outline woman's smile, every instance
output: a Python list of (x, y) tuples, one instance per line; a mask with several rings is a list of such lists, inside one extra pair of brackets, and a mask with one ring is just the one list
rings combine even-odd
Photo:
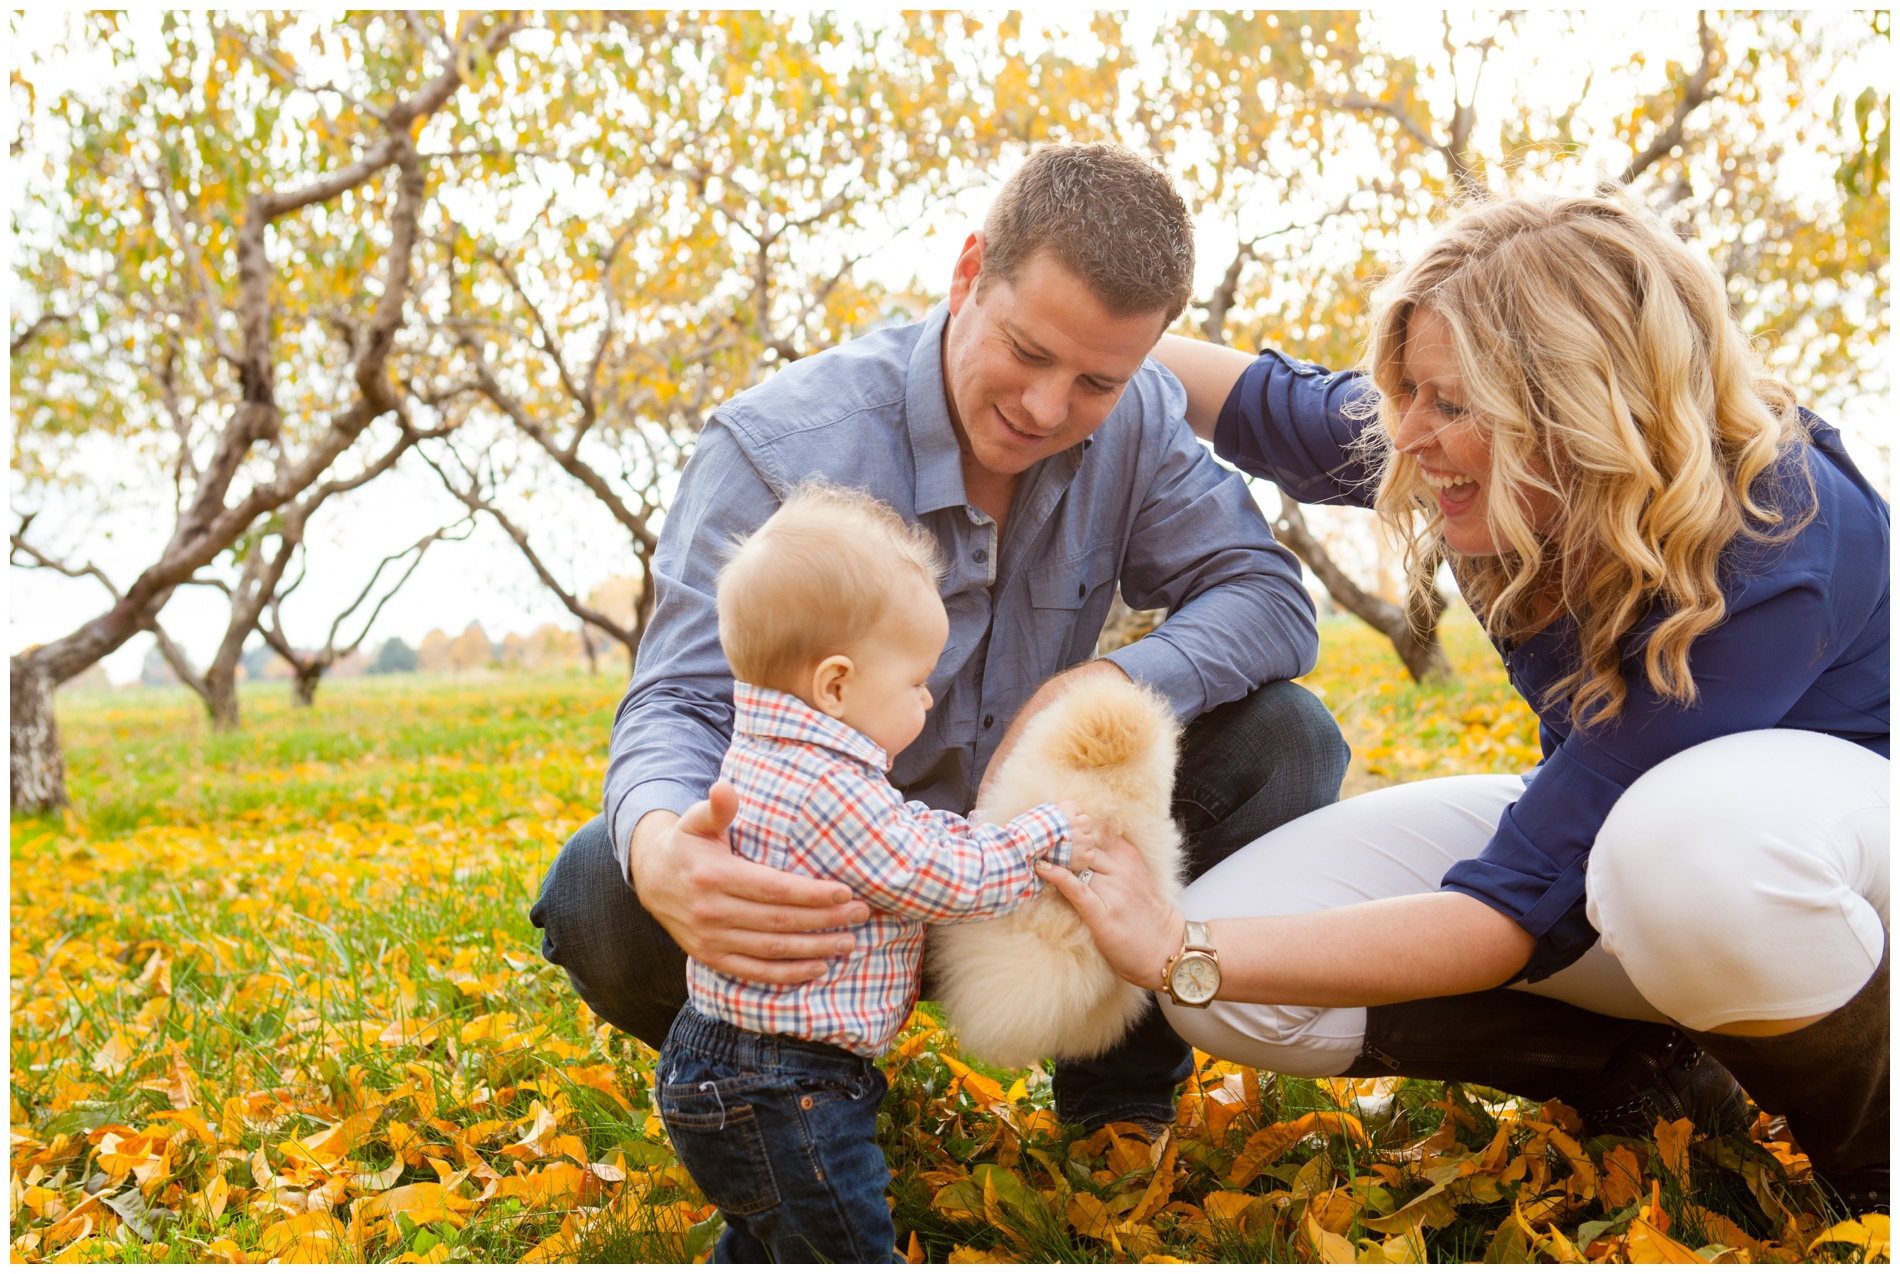
[(1432, 489), (1444, 516), (1449, 519), (1468, 511), (1477, 504), (1481, 491), (1481, 481), (1467, 474), (1452, 472), (1437, 472), (1421, 463), (1420, 472), (1424, 483)]

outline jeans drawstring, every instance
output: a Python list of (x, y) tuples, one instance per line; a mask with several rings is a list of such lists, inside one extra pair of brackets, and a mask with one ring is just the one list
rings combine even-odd
[(727, 1113), (723, 1103), (723, 1099), (719, 1092), (715, 1081), (708, 1080), (701, 1083), (697, 1090), (703, 1093), (710, 1091), (718, 1104), (721, 1118), (718, 1127), (722, 1132), (726, 1124)]

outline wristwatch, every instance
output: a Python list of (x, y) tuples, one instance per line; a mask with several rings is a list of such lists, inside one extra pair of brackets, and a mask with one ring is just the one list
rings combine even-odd
[(1200, 1007), (1210, 1003), (1217, 995), (1221, 981), (1220, 967), (1205, 922), (1186, 921), (1185, 932), (1181, 948), (1165, 965), (1162, 972), (1163, 987), (1176, 1005)]

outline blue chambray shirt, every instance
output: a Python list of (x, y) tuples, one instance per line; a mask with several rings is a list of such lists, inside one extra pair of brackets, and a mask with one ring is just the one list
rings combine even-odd
[(949, 620), (949, 639), (929, 682), (934, 702), (919, 738), (892, 764), (891, 781), (909, 798), (955, 813), (968, 811), (989, 758), (1016, 713), (1044, 680), (1091, 657), (1118, 583), (1131, 607), (1167, 607), (1170, 617), (1153, 634), (1108, 656), (1132, 677), (1158, 690), (1185, 722), (1270, 680), (1302, 676), (1318, 656), (1315, 612), (1293, 556), (1275, 543), (1242, 478), (1218, 464), (1185, 426), (1185, 394), (1171, 373), (1146, 360), (1104, 422), (1086, 442), (1041, 461), (1022, 475), (1000, 543), (994, 521), (968, 501), (942, 377), (941, 344), (949, 310), (940, 304), (921, 323), (880, 331), (793, 364), (717, 409), (686, 468), (654, 556), (656, 607), (614, 726), (603, 798), (609, 833), (623, 860), (635, 825), (653, 809), (680, 812), (707, 795), (732, 735), (734, 680), (718, 641), (713, 582), (734, 541), (758, 527), (799, 482), (813, 477), (864, 489), (935, 535), (950, 566), (940, 587)]

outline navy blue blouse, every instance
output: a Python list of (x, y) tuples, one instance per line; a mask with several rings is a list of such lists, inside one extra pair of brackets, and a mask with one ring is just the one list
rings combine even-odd
[[(1690, 667), (1699, 696), (1690, 706), (1666, 699), (1646, 681), (1640, 651), (1654, 618), (1625, 640), (1628, 699), (1620, 717), (1602, 727), (1574, 728), (1565, 703), (1547, 703), (1549, 688), (1579, 664), (1575, 621), (1565, 617), (1517, 645), (1498, 644), (1513, 684), (1539, 715), (1543, 759), (1481, 855), (1451, 867), (1440, 887), (1471, 895), (1510, 917), (1537, 940), (1522, 976), (1537, 981), (1578, 959), (1598, 938), (1585, 915), (1585, 868), (1594, 839), (1613, 805), (1640, 774), (1686, 748), (1731, 733), (1778, 727), (1827, 733), (1889, 756), (1889, 507), (1845, 454), (1837, 430), (1804, 412), (1812, 445), (1792, 451), (1762, 478), (1789, 494), (1782, 506), (1797, 511), (1806, 500), (1805, 463), (1817, 497), (1816, 515), (1801, 532), (1776, 544), (1740, 540), (1726, 552), (1720, 573), (1728, 616), (1691, 645)], [(1373, 423), (1351, 419), (1343, 408), (1371, 390), (1361, 373), (1334, 373), (1266, 351), (1244, 374), (1223, 408), (1213, 441), (1217, 454), (1247, 472), (1271, 479), (1298, 503), (1370, 505), (1378, 479), (1352, 444)]]

